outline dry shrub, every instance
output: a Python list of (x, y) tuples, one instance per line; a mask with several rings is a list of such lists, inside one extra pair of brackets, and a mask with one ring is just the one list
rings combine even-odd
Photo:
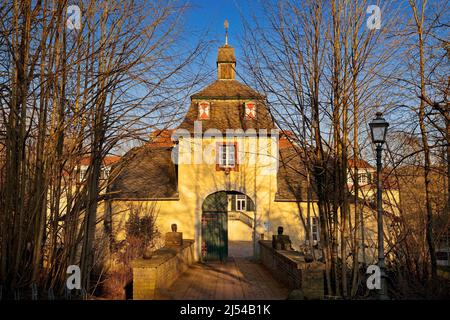
[(112, 250), (113, 268), (106, 274), (102, 285), (101, 296), (110, 299), (127, 299), (131, 298), (132, 288), (132, 271), (130, 264), (133, 259), (141, 258), (146, 249), (155, 250), (157, 241), (160, 234), (156, 226), (156, 217), (157, 219), (156, 209), (154, 204), (144, 204), (134, 205), (128, 205), (129, 217), (125, 225), (126, 239), (112, 244)]

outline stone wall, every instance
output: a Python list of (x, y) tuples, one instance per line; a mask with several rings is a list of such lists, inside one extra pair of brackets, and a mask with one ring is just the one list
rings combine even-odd
[(183, 240), (183, 245), (179, 247), (165, 247), (155, 251), (151, 259), (137, 259), (132, 261), (131, 264), (133, 271), (133, 300), (149, 300), (154, 299), (159, 289), (165, 289), (171, 286), (174, 281), (194, 262), (194, 240)]
[(268, 240), (259, 240), (260, 252), (260, 259), (263, 265), (268, 268), (273, 275), (281, 282), (291, 289), (301, 289), (306, 300), (307, 299), (323, 299), (324, 295), (324, 264), (319, 262), (306, 263), (302, 254), (298, 251), (286, 250), (276, 250), (272, 248), (272, 242)]

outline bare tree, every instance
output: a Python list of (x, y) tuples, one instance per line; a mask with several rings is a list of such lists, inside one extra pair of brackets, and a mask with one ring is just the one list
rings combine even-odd
[[(61, 290), (64, 283), (66, 267), (70, 264), (81, 264), (83, 287), (89, 292), (92, 269), (95, 264), (95, 247), (96, 227), (104, 218), (96, 212), (106, 196), (106, 180), (102, 179), (104, 159), (122, 144), (135, 140), (145, 140), (150, 130), (165, 127), (176, 121), (187, 95), (202, 79), (194, 74), (190, 79), (184, 74), (190, 65), (196, 62), (205, 44), (185, 44), (181, 32), (184, 13), (190, 8), (185, 3), (176, 1), (84, 1), (79, 3), (81, 14), (80, 28), (72, 30), (67, 27), (67, 14), (68, 2), (47, 0), (35, 1), (3, 1), (0, 10), (0, 51), (3, 58), (0, 67), (0, 99), (2, 152), (5, 156), (1, 163), (0, 256), (0, 282), (5, 283), (7, 288), (27, 287), (31, 282), (38, 283), (41, 287)], [(81, 178), (80, 162), (89, 158), (87, 174)]]
[[(385, 28), (379, 31), (366, 28), (366, 10), (368, 5), (366, 1), (351, 2), (343, 1), (272, 1), (264, 7), (265, 19), (256, 17), (246, 23), (247, 31), (244, 36), (247, 71), (254, 76), (254, 85), (268, 96), (270, 109), (280, 128), (294, 132), (293, 139), (307, 155), (302, 158), (313, 179), (312, 186), (317, 194), (321, 231), (321, 246), (326, 265), (327, 291), (331, 294), (347, 296), (356, 294), (359, 283), (359, 247), (364, 247), (364, 231), (358, 190), (357, 177), (353, 177), (356, 187), (352, 190), (347, 190), (348, 161), (350, 157), (359, 159), (361, 150), (371, 145), (367, 143), (367, 127), (359, 125), (361, 119), (365, 120), (375, 112), (373, 107), (383, 94), (382, 90), (386, 85), (381, 70), (391, 59), (392, 51), (379, 50), (381, 45), (393, 46), (387, 35), (396, 18), (396, 6), (386, 8), (384, 12), (391, 12), (391, 18), (384, 21)], [(353, 205), (355, 213), (353, 221), (350, 214), (350, 201), (352, 193), (356, 195)], [(349, 264), (353, 270), (352, 282), (348, 282)]]

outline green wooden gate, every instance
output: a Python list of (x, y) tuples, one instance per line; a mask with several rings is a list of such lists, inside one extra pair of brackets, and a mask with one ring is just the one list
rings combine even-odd
[(205, 261), (214, 261), (216, 260), (225, 261), (228, 255), (228, 243), (227, 220), (227, 205), (228, 207), (227, 193), (223, 191), (210, 194), (204, 201), (202, 207), (202, 259)]

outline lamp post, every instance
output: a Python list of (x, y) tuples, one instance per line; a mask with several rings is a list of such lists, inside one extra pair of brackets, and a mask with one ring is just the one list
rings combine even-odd
[(381, 175), (382, 161), (381, 163), (382, 155), (382, 146), (386, 140), (387, 129), (389, 125), (383, 117), (381, 112), (376, 112), (376, 118), (368, 125), (370, 126), (372, 142), (376, 145), (377, 177), (377, 209), (378, 253), (378, 265), (380, 269), (381, 277), (381, 288), (379, 292), (379, 299), (384, 300), (389, 299), (387, 291), (385, 272), (384, 244), (383, 227), (383, 219), (382, 196), (382, 186)]

